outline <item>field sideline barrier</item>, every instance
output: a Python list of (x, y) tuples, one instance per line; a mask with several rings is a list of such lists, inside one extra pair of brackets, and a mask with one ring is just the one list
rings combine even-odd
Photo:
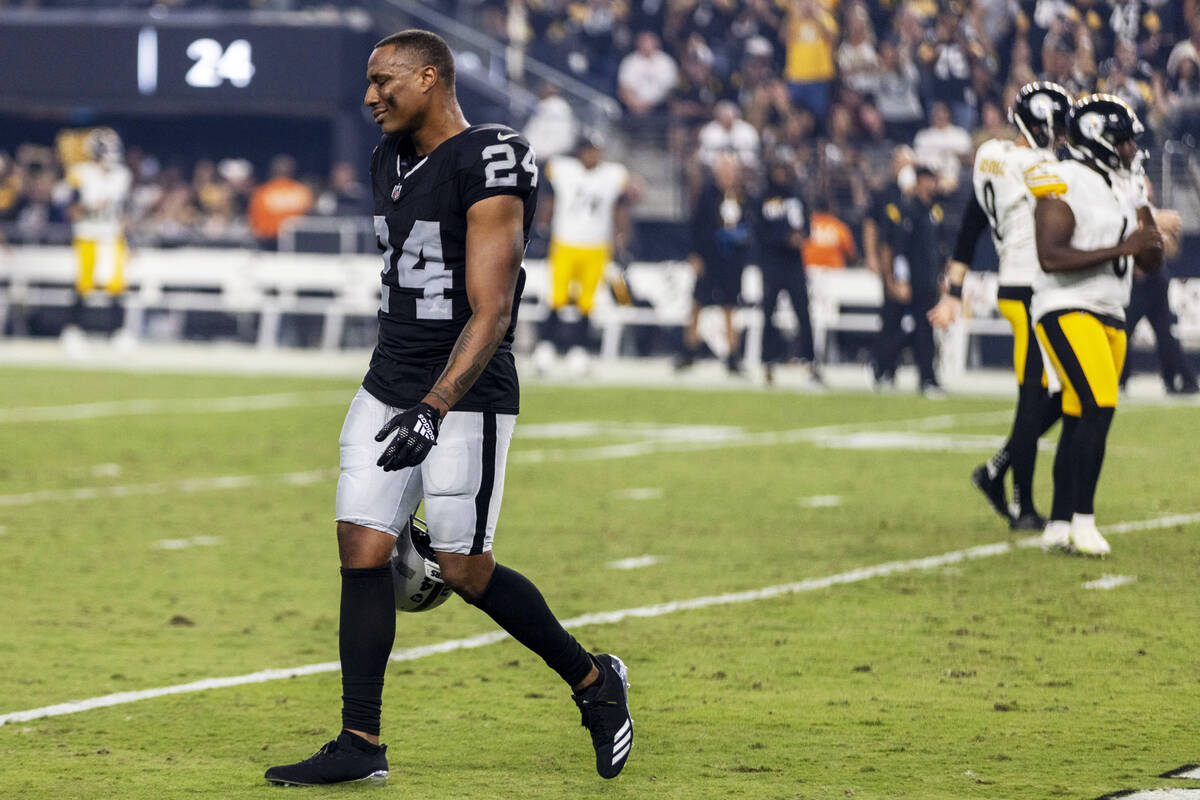
[[(130, 327), (139, 332), (148, 311), (178, 316), (203, 311), (257, 316), (257, 346), (276, 347), (282, 318), (288, 313), (321, 317), (321, 348), (338, 348), (348, 318), (374, 318), (379, 302), (379, 257), (374, 255), (340, 255), (260, 252), (242, 249), (179, 248), (134, 250), (127, 269), (128, 292), (125, 301)], [(635, 262), (625, 271), (630, 290), (645, 305), (619, 306), (605, 290), (598, 294), (591, 321), (600, 334), (602, 357), (618, 357), (624, 330), (633, 324), (676, 328), (686, 323), (695, 275), (685, 261), (667, 262)], [(879, 280), (865, 269), (825, 270), (809, 269), (810, 307), (818, 355), (837, 361), (836, 333), (870, 333), (879, 329), (878, 307), (882, 298)], [(17, 247), (0, 254), (0, 331), (15, 308), (69, 307), (73, 303), (74, 255), (68, 247)], [(1008, 323), (995, 312), (996, 273), (971, 272), (964, 286), (965, 320), (940, 336), (942, 369), (959, 372), (977, 361), (978, 337), (1011, 335)], [(761, 273), (752, 265), (743, 276), (742, 295), (748, 305), (738, 309), (734, 320), (747, 332), (745, 361), (754, 365), (761, 361), (762, 314), (756, 306), (762, 295)], [(1180, 317), (1179, 334), (1186, 346), (1200, 347), (1200, 278), (1175, 279), (1170, 283), (1171, 304)], [(545, 318), (547, 277), (544, 260), (528, 260), (527, 283), (520, 311), (521, 326), (527, 327)], [(725, 355), (719, 312), (710, 309), (701, 317), (701, 334), (716, 354)], [(796, 328), (790, 304), (782, 298), (776, 312), (776, 323), (788, 331)], [(1150, 341), (1143, 324), (1135, 334), (1134, 343)]]

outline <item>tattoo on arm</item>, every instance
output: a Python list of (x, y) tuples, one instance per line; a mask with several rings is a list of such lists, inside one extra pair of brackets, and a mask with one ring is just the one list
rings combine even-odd
[(428, 393), (450, 409), (463, 397), (483, 372), (505, 334), (506, 328), (498, 323), (490, 336), (478, 329), (483, 323), (478, 316), (472, 316), (461, 331), (442, 373)]

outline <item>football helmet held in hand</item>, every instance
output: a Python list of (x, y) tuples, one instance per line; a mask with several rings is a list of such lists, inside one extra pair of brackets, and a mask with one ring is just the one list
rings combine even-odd
[(405, 529), (397, 538), (390, 562), (393, 580), (396, 609), (405, 612), (417, 612), (429, 610), (443, 604), (453, 590), (443, 582), (441, 573), (424, 521), (413, 515)]

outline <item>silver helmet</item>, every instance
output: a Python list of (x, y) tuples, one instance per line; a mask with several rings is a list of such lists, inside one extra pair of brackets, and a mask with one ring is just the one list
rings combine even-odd
[(406, 612), (420, 612), (435, 608), (445, 602), (453, 590), (443, 582), (441, 572), (424, 521), (413, 515), (405, 529), (397, 538), (390, 562), (392, 572), (396, 609)]

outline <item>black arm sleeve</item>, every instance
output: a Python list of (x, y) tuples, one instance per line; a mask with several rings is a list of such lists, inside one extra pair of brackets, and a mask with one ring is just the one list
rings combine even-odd
[(973, 193), (963, 216), (953, 254), (953, 259), (971, 266), (978, 238), (989, 227), (989, 219)]

